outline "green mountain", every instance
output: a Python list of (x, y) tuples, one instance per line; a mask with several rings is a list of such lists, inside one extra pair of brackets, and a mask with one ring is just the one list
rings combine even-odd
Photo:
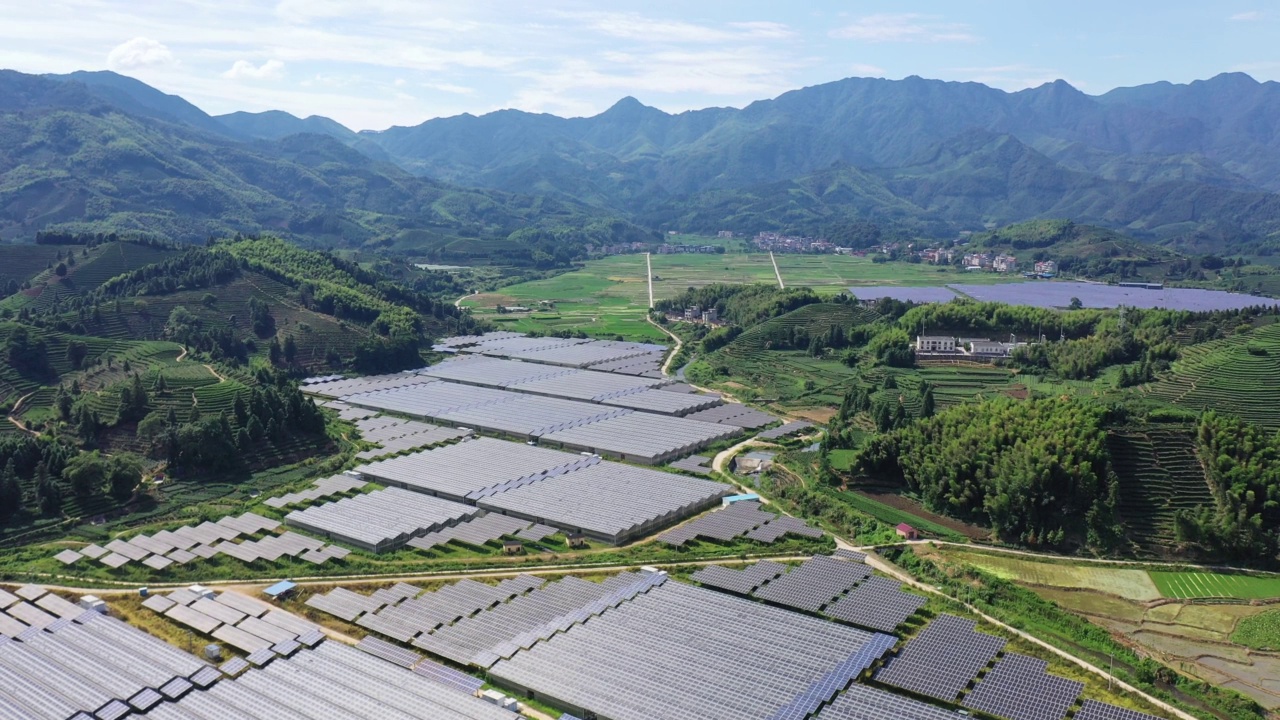
[(1272, 193), (1280, 187), (1280, 86), (1233, 73), (1185, 86), (1160, 84), (1089, 97), (1062, 81), (1011, 94), (978, 84), (908, 78), (900, 81), (854, 78), (797, 90), (735, 110), (722, 107), (670, 115), (628, 97), (596, 117), (567, 119), (514, 111), (432, 120), (415, 127), (360, 133), (412, 172), (462, 184), (499, 189), (533, 188), (546, 195), (578, 199), (632, 215), (648, 225), (688, 230), (819, 230), (824, 223), (854, 219), (906, 220), (909, 228), (977, 229), (984, 224), (1066, 216), (1153, 237), (1178, 238), (1208, 228), (1211, 237), (1258, 238), (1275, 231), (1278, 219)]
[(247, 141), (236, 139), (234, 131), (181, 100), (120, 76), (102, 73), (49, 78), (0, 71), (0, 239), (23, 239), (42, 229), (141, 233), (181, 240), (202, 240), (211, 235), (270, 232), (324, 246), (398, 245), (411, 252), (416, 239), (486, 238), (506, 262), (533, 262), (534, 252), (551, 248), (508, 237), (534, 227), (553, 234), (570, 227), (598, 242), (639, 239), (651, 236), (611, 214), (578, 203), (489, 190), (468, 190), (412, 175), (390, 163), (373, 159), (329, 135), (310, 133)]
[(235, 112), (214, 117), (217, 121), (239, 136), (257, 139), (276, 140), (293, 134), (308, 133), (328, 135), (345, 141), (355, 139), (355, 133), (344, 126), (328, 118), (313, 115), (306, 118), (299, 118), (289, 113), (281, 111), (268, 111), (259, 113)]

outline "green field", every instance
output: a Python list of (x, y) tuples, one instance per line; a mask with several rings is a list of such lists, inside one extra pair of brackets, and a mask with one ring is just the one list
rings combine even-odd
[(1271, 651), (1280, 650), (1280, 610), (1272, 610), (1243, 619), (1239, 622), (1231, 636), (1231, 640), (1235, 643), (1260, 650)]
[(941, 552), (947, 559), (976, 567), (1004, 579), (1037, 586), (1055, 588), (1085, 588), (1126, 599), (1140, 601), (1154, 600), (1163, 596), (1159, 586), (1145, 570), (1094, 564), (1074, 564), (1042, 561), (992, 553), (981, 553), (942, 547)]
[(1130, 535), (1137, 544), (1158, 553), (1168, 549), (1175, 544), (1174, 516), (1177, 511), (1202, 506), (1214, 506), (1215, 502), (1196, 452), (1193, 429), (1182, 427), (1144, 427), (1118, 428), (1108, 434), (1108, 445), (1113, 464), (1120, 481), (1120, 512)]
[[(581, 269), (546, 279), (515, 284), (465, 300), (463, 304), (481, 317), (494, 321), (504, 330), (518, 331), (579, 330), (595, 336), (619, 334), (635, 340), (660, 340), (665, 337), (646, 322), (648, 299), (645, 255), (639, 254), (611, 256), (586, 262)], [(995, 274), (964, 275), (950, 268), (908, 263), (875, 263), (864, 257), (829, 255), (776, 255), (778, 266), (787, 287), (810, 286), (822, 295), (836, 295), (853, 285), (939, 285), (954, 282), (999, 282), (1009, 279)], [(652, 255), (654, 301), (671, 298), (689, 289), (717, 283), (740, 284), (777, 282), (769, 254), (731, 252), (721, 255)], [(534, 313), (497, 315), (495, 308), (499, 305), (533, 307)], [(685, 238), (682, 242), (714, 244), (705, 238)]]
[(1248, 600), (1255, 599), (1267, 599), (1280, 597), (1280, 576), (1263, 577), (1259, 576), (1205, 572), (1184, 572), (1150, 571), (1150, 577), (1163, 596), (1175, 598), (1224, 597)]

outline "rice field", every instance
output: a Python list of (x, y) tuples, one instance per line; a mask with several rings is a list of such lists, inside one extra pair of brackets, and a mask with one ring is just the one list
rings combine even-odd
[(1197, 598), (1222, 597), (1246, 600), (1280, 598), (1280, 576), (1260, 576), (1206, 572), (1186, 572), (1150, 571), (1151, 579), (1164, 597), (1177, 598)]

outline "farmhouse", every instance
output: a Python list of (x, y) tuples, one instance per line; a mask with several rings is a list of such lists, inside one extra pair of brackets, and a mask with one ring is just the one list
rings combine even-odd
[(917, 530), (908, 524), (903, 523), (896, 526), (895, 530), (897, 535), (903, 539), (912, 540), (919, 539), (919, 534)]
[(956, 338), (951, 336), (926, 336), (922, 335), (917, 337), (916, 346), (916, 352), (931, 353), (954, 353), (956, 350)]
[(970, 353), (975, 356), (996, 357), (1009, 357), (1014, 349), (1020, 345), (1016, 343), (1005, 343), (987, 340), (978, 340), (970, 343)]

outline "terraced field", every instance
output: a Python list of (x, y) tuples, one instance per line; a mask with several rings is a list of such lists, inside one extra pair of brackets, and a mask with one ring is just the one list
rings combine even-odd
[(1134, 542), (1149, 551), (1166, 553), (1176, 542), (1173, 518), (1177, 510), (1215, 503), (1195, 449), (1195, 439), (1191, 428), (1175, 427), (1171, 428), (1133, 428), (1113, 431), (1107, 438), (1114, 468), (1120, 479), (1121, 515)]
[(935, 403), (936, 409), (941, 410), (962, 402), (1004, 394), (1016, 393), (1019, 387), (1013, 374), (1004, 368), (961, 365), (929, 364), (918, 368), (917, 373), (921, 379), (930, 383), (934, 388)]
[(66, 277), (58, 278), (49, 272), (42, 276), (43, 283), (36, 283), (32, 289), (21, 296), (30, 307), (42, 309), (52, 306), (56, 301), (84, 293), (97, 287), (111, 278), (134, 269), (161, 261), (178, 251), (166, 248), (154, 247), (125, 242), (116, 242), (102, 245), (90, 250), (87, 258), (81, 257), (77, 249), (76, 265), (70, 267)]
[(1196, 410), (1212, 409), (1232, 414), (1272, 429), (1280, 429), (1280, 383), (1275, 382), (1280, 375), (1280, 326), (1269, 325), (1246, 334), (1184, 348), (1180, 359), (1155, 381), (1142, 387), (1141, 391), (1168, 402)]
[(69, 251), (79, 254), (84, 246), (62, 246), (24, 244), (20, 245), (0, 245), (0, 287), (12, 280), (21, 283), (46, 270), (50, 264), (56, 264), (55, 260), (59, 251), (64, 255)]

